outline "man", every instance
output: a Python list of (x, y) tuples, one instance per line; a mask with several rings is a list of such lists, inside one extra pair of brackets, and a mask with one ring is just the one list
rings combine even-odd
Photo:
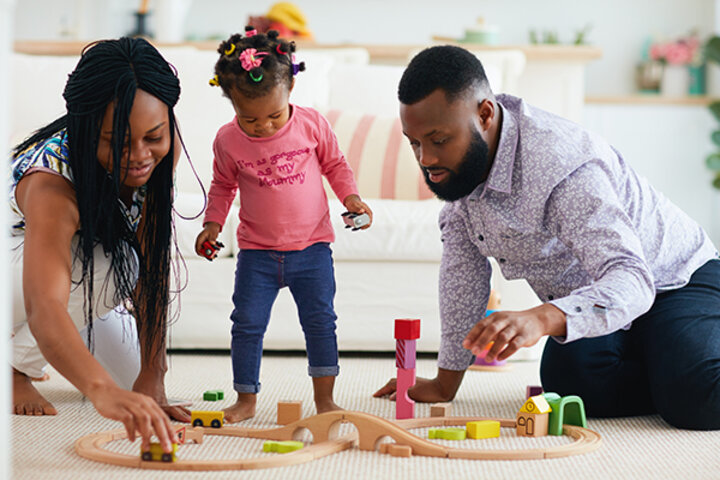
[[(441, 45), (421, 52), (410, 63), (399, 84), (400, 115), (404, 133), (410, 142), (430, 189), (447, 203), (440, 215), (443, 249), (440, 273), (440, 310), (442, 335), (436, 379), (419, 379), (408, 395), (417, 401), (433, 402), (453, 400), (467, 367), (489, 342), (494, 342), (485, 358), (501, 360), (549, 335), (540, 367), (544, 390), (582, 396), (588, 415), (606, 417), (658, 413), (673, 426), (692, 429), (720, 429), (720, 261), (717, 250), (703, 230), (629, 167), (620, 154), (599, 137), (566, 120), (533, 107), (510, 95), (493, 95), (480, 62), (465, 49)], [(506, 279), (526, 278), (544, 304), (523, 312), (497, 312), (483, 319), (489, 294), (491, 269), (487, 257), (495, 257)], [(393, 379), (374, 396), (392, 395), (396, 387)]]

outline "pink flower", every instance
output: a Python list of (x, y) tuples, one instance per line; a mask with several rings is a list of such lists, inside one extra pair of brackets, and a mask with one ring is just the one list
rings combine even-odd
[(677, 40), (673, 42), (663, 43), (657, 43), (650, 46), (649, 55), (652, 60), (662, 61), (675, 65), (686, 65), (691, 63), (696, 60), (697, 56), (699, 55), (700, 43), (698, 38), (694, 36), (689, 36)]
[(242, 67), (247, 71), (249, 71), (260, 66), (262, 63), (262, 57), (269, 55), (267, 52), (259, 52), (253, 48), (248, 48), (239, 54), (239, 59), (241, 62)]

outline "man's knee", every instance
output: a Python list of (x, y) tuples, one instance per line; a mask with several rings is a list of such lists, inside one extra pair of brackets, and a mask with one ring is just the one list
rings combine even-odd
[(664, 383), (662, 387), (655, 388), (653, 392), (653, 400), (657, 407), (658, 411), (664, 420), (671, 425), (678, 428), (694, 430), (720, 430), (720, 371), (717, 375), (709, 374), (701, 374), (690, 376), (680, 376)]

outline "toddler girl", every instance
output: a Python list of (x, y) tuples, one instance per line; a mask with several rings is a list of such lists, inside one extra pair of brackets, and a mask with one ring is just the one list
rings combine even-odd
[(290, 104), (289, 95), (294, 85), (294, 77), (305, 65), (294, 63), (295, 44), (278, 38), (276, 30), (259, 35), (253, 27), (246, 27), (245, 35), (235, 34), (221, 44), (212, 84), (220, 87), (232, 103), (237, 116), (219, 130), (213, 145), (214, 154), (213, 173), (203, 231), (196, 238), (196, 251), (202, 256), (206, 240), (214, 245), (237, 191), (241, 202), (237, 238), (239, 246), (233, 298), (231, 355), (237, 402), (225, 411), (226, 422), (235, 422), (254, 416), (264, 333), (269, 320), (271, 308), (280, 288), (289, 287), (297, 306), (305, 338), (309, 365), (308, 372), (313, 380), (315, 402), (318, 413), (338, 409), (332, 395), (335, 377), (339, 371), (333, 302), (335, 289), (332, 253), (329, 245), (334, 239), (322, 177), (326, 177), (335, 193), (349, 212), (373, 214), (359, 196), (352, 171), (338, 147), (337, 140), (326, 119), (313, 109)]

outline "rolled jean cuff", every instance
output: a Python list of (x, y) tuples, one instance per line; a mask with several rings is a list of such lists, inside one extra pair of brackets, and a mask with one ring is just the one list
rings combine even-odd
[(339, 376), (339, 365), (334, 366), (324, 366), (320, 367), (318, 366), (312, 367), (314, 366), (308, 366), (308, 375), (311, 377), (316, 377)]
[(256, 394), (260, 392), (261, 387), (260, 383), (254, 385), (240, 384), (234, 383), (234, 390), (239, 393), (252, 393)]

